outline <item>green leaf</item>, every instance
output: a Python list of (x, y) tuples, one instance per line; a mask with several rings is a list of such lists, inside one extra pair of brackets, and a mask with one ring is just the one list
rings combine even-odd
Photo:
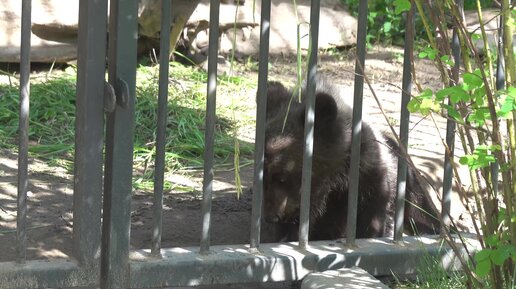
[(489, 111), (487, 108), (483, 107), (484, 108), (479, 108), (475, 110), (472, 114), (469, 115), (468, 119), (469, 121), (474, 123), (478, 126), (482, 126), (484, 125), (486, 120), (489, 119), (490, 116)]
[(487, 275), (491, 268), (491, 262), (490, 257), (492, 253), (492, 249), (484, 249), (480, 251), (479, 251), (475, 254), (474, 258), (477, 263), (476, 264), (475, 270), (476, 274), (480, 277), (483, 277)]
[(490, 249), (486, 248), (479, 251), (475, 254), (474, 259), (478, 262), (484, 261), (485, 260), (489, 260), (490, 256), (492, 252), (492, 249)]
[(398, 15), (410, 9), (411, 5), (409, 0), (395, 0), (394, 2), (395, 10), (395, 14), (399, 14)]
[(516, 87), (512, 87), (512, 86), (507, 89), (507, 94), (515, 98), (516, 98)]
[(428, 115), (431, 111), (435, 111), (439, 110), (440, 107), (439, 104), (432, 99), (427, 98), (423, 98), (420, 105), (420, 110), (423, 115)]
[(428, 99), (432, 98), (433, 94), (433, 91), (432, 90), (427, 88), (428, 89), (423, 90), (420, 95), (417, 96), (417, 98), (423, 98)]
[(448, 116), (452, 118), (459, 123), (463, 124), (464, 122), (461, 116), (457, 110), (453, 107), (447, 105), (443, 106), (447, 109)]
[(468, 165), (468, 166), (474, 162), (476, 158), (474, 155), (466, 155), (459, 158), (459, 163), (463, 165)]
[(420, 95), (416, 96), (410, 100), (407, 106), (407, 108), (410, 112), (414, 113), (415, 112), (419, 112), (424, 115), (425, 115), (429, 114), (432, 109), (433, 111), (436, 105), (438, 110), (439, 105), (434, 103), (433, 96), (433, 91), (430, 89), (424, 89)]
[(500, 151), (502, 149), (501, 146), (502, 145), (495, 144), (490, 146), (489, 145), (489, 150), (492, 152), (496, 151)]
[(465, 90), (464, 90), (462, 86), (451, 86), (453, 87), (448, 87), (436, 92), (436, 99), (440, 101), (444, 100), (445, 98), (449, 96), (450, 97), (450, 101), (454, 104), (460, 101), (467, 101), (471, 98), (470, 97), (469, 93)]
[(476, 33), (472, 34), (471, 35), (472, 40), (478, 41), (478, 40), (482, 39), (482, 36), (480, 34)]
[(383, 25), (383, 29), (385, 33), (391, 32), (390, 31), (392, 27), (392, 23), (390, 22), (385, 22)]
[(440, 58), (442, 62), (449, 66), (453, 66), (454, 64), (454, 62), (449, 55), (442, 55), (444, 56), (440, 56), (442, 57)]
[(491, 259), (494, 264), (500, 266), (509, 258), (511, 254), (511, 250), (510, 246), (506, 245), (495, 249), (491, 255)]
[(431, 60), (435, 60), (436, 56), (437, 56), (438, 52), (437, 50), (430, 47), (426, 47), (421, 53), (420, 51), (419, 57), (422, 58), (427, 58)]
[(474, 170), (475, 169), (487, 167), (496, 162), (496, 159), (494, 155), (490, 154), (490, 152), (497, 150), (499, 146), (492, 146), (480, 145), (475, 148), (474, 152), (470, 155), (466, 155), (458, 159), (460, 164), (467, 165), (470, 169)]
[(488, 236), (485, 240), (486, 244), (490, 246), (495, 246), (499, 244), (500, 242), (500, 241), (497, 236), (498, 235), (492, 235)]
[(502, 102), (501, 106), (497, 111), (497, 115), (502, 118), (510, 118), (513, 111), (516, 111), (516, 97), (509, 95), (508, 94)]
[(486, 91), (484, 86), (482, 86), (473, 90), (472, 91), (472, 97), (475, 101), (475, 104), (480, 107), (481, 106), (483, 106), (486, 100)]
[(422, 59), (422, 58), (426, 58), (428, 55), (429, 54), (425, 51), (423, 51), (419, 53), (418, 56), (418, 57)]
[(414, 113), (419, 111), (420, 107), (420, 103), (418, 99), (412, 98), (407, 105), (407, 108), (409, 112)]
[(491, 268), (491, 264), (490, 260), (484, 260), (482, 261), (477, 263), (475, 270), (475, 273), (480, 277), (486, 277), (489, 272)]
[(483, 84), (483, 80), (481, 76), (480, 72), (478, 69), (473, 72), (474, 73), (464, 73), (463, 78), (464, 84), (468, 86), (467, 87), (466, 90), (473, 90), (473, 89), (481, 87)]

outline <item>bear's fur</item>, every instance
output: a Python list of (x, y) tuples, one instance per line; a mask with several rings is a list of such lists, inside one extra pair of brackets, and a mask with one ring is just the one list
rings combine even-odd
[[(310, 240), (325, 240), (345, 237), (346, 229), (350, 156), (351, 156), (352, 110), (344, 101), (340, 91), (320, 77), (316, 84), (316, 95), (312, 186), (310, 202)], [(279, 226), (282, 232), (273, 241), (289, 241), (297, 239), (297, 229), (299, 218), (303, 151), (304, 147), (305, 91), (302, 92), (302, 102), (292, 99), (293, 93), (278, 82), (268, 82), (264, 172), (264, 214), (266, 223)], [(401, 151), (396, 141), (388, 135), (376, 132), (366, 123), (362, 123), (360, 174), (356, 238), (363, 238), (389, 236), (393, 234), (394, 205), (396, 196), (397, 162)], [(413, 227), (419, 233), (438, 233), (439, 224), (435, 207), (415, 177), (413, 169), (409, 169), (407, 180), (405, 215), (405, 226), (414, 234)]]

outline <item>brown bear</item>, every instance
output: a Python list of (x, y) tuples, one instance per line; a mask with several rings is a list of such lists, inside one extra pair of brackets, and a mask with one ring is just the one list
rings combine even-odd
[[(310, 208), (310, 240), (327, 240), (345, 237), (346, 230), (349, 172), (351, 151), (352, 109), (344, 103), (344, 97), (339, 90), (322, 78), (318, 78), (316, 84), (314, 143)], [(297, 239), (300, 205), (300, 194), (304, 140), (305, 100), (306, 92), (302, 91), (302, 99), (299, 103), (293, 96), (293, 92), (277, 82), (268, 82), (264, 169), (264, 209), (265, 225), (277, 226), (280, 232), (271, 241), (292, 241)], [(394, 205), (397, 191), (397, 160), (401, 155), (398, 143), (386, 134), (376, 132), (370, 125), (362, 122), (361, 151), (357, 223), (356, 238), (367, 238), (389, 236), (393, 234)], [(406, 229), (413, 233), (437, 233), (440, 225), (435, 207), (415, 177), (415, 171), (410, 168), (407, 177), (405, 220)]]

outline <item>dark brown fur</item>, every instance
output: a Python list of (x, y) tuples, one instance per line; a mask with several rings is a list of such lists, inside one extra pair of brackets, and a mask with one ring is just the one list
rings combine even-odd
[[(315, 118), (314, 145), (310, 215), (310, 240), (334, 239), (345, 237), (347, 210), (350, 154), (351, 150), (351, 135), (352, 109), (344, 103), (339, 91), (320, 78), (317, 83)], [(304, 101), (300, 103), (291, 99), (293, 93), (277, 82), (269, 82), (268, 88), (264, 175), (264, 211), (266, 223), (279, 226), (279, 232), (273, 241), (297, 239), (297, 226), (299, 215), (305, 108)], [(362, 127), (360, 175), (357, 222), (357, 238), (378, 237), (392, 235), (396, 190), (397, 159), (400, 154), (399, 146), (392, 138), (376, 132), (367, 124), (363, 122)], [(412, 222), (419, 233), (435, 233), (439, 226), (439, 222), (420, 210), (420, 208), (436, 216), (435, 208), (414, 176), (414, 171), (410, 169), (407, 184), (405, 224), (412, 232)]]

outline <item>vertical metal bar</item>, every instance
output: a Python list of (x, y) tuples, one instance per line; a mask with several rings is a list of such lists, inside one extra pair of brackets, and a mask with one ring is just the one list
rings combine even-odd
[(366, 37), (367, 23), (367, 1), (364, 0), (359, 2), (359, 9), (357, 35), (357, 57), (355, 67), (354, 100), (353, 105), (352, 140), (350, 168), (350, 177), (348, 199), (348, 210), (346, 230), (347, 244), (352, 246), (355, 242), (356, 236), (357, 208), (359, 189), (359, 175), (360, 155), (361, 141), (362, 119), (362, 102), (364, 78), (362, 68), (365, 70)]
[(210, 242), (211, 220), (211, 210), (213, 183), (214, 135), (217, 79), (217, 65), (218, 49), (220, 0), (210, 0), (210, 17), (209, 40), (208, 75), (207, 94), (206, 117), (205, 147), (204, 162), (203, 192), (202, 211), (202, 229), (200, 245), (200, 253), (207, 253), (209, 250)]
[(79, 1), (79, 17), (77, 75), (75, 143), (74, 180), (73, 211), (74, 224), (73, 233), (73, 255), (81, 264), (90, 265), (98, 264), (100, 257), (102, 192), (104, 114), (103, 105), (104, 97), (106, 42), (107, 14), (108, 0), (100, 1)]
[[(496, 89), (501, 90), (505, 88), (505, 83), (506, 79), (505, 74), (505, 61), (503, 55), (504, 55), (503, 50), (503, 42), (504, 28), (505, 30), (504, 23), (504, 15), (503, 12), (500, 16), (499, 24), (498, 37), (497, 44), (498, 42), (498, 52), (496, 72)], [(498, 194), (499, 170), (499, 165), (497, 161), (491, 165), (491, 172), (493, 188), (493, 192), (495, 196)]]
[(170, 35), (171, 13), (170, 0), (162, 0), (161, 15), (160, 52), (159, 90), (158, 95), (158, 116), (157, 125), (156, 150), (154, 180), (154, 189), (153, 220), (154, 220), (153, 229), (151, 254), (156, 256), (160, 255), (162, 232), (162, 218), (163, 196), (165, 161), (166, 130), (168, 110), (167, 112), (169, 65)]
[[(449, 149), (449, 153), (445, 152), (444, 168), (442, 201), (441, 216), (443, 227), (450, 225), (451, 221), (450, 218), (451, 200), (452, 186), (453, 170), (450, 157), (453, 157), (454, 153), (455, 139), (455, 131), (456, 123), (449, 115), (447, 122), (446, 131), (446, 144)], [(454, 84), (457, 84), (459, 80), (459, 72), (461, 60), (461, 49), (458, 36), (457, 25), (454, 25), (451, 43), (452, 55), (454, 59), (454, 66), (452, 69), (452, 79)], [(463, 1), (460, 0), (456, 2), (462, 14), (463, 12)], [(453, 106), (450, 100), (448, 105)]]
[(30, 40), (31, 34), (31, 0), (22, 0), (21, 36), (20, 59), (20, 93), (19, 126), (18, 172), (17, 214), (17, 262), (24, 263), (26, 259), (26, 230), (27, 208), (28, 170), (28, 140), (29, 118), (30, 72), (30, 58), (31, 44)]
[(404, 54), (402, 89), (401, 114), (400, 119), (400, 146), (402, 154), (398, 159), (397, 187), (396, 207), (394, 229), (394, 241), (402, 241), (402, 237), (404, 224), (405, 197), (406, 193), (407, 169), (408, 168), (407, 164), (406, 155), (408, 152), (408, 138), (410, 115), (407, 106), (411, 97), (412, 83), (411, 66), (413, 54), (414, 32), (415, 27), (414, 16), (415, 9), (413, 2), (411, 8), (407, 13)]
[(304, 138), (305, 142), (303, 160), (303, 169), (302, 173), (300, 214), (299, 235), (299, 246), (304, 249), (308, 245), (309, 229), (310, 205), (311, 184), (313, 153), (313, 142), (315, 114), (315, 102), (316, 82), (317, 62), (318, 42), (319, 22), (320, 0), (311, 0), (310, 28), (310, 45), (307, 78), (307, 95), (305, 111), (305, 117)]
[(267, 89), (268, 67), (269, 47), (270, 25), (271, 0), (262, 0), (261, 7), (260, 42), (257, 100), (256, 134), (255, 141), (254, 179), (253, 186), (253, 194), (251, 218), (251, 225), (250, 248), (257, 249), (260, 243), (260, 231), (263, 196), (264, 143), (265, 135), (266, 110), (267, 102)]
[(130, 232), (130, 211), (132, 187), (133, 152), (135, 98), (137, 35), (137, 16), (138, 0), (110, 0), (108, 63), (108, 73), (109, 83), (113, 85), (117, 98), (117, 105), (114, 112), (107, 114), (106, 123), (106, 144), (103, 218), (101, 270), (100, 288), (127, 288)]
[(505, 29), (504, 24), (504, 17), (503, 12), (501, 15), (500, 13), (499, 28), (497, 33), (498, 37), (497, 43), (498, 51), (497, 63), (496, 74), (496, 90), (500, 90), (505, 88), (505, 83), (506, 79), (505, 74), (505, 66), (503, 54), (503, 50), (504, 44), (503, 40), (504, 30)]

